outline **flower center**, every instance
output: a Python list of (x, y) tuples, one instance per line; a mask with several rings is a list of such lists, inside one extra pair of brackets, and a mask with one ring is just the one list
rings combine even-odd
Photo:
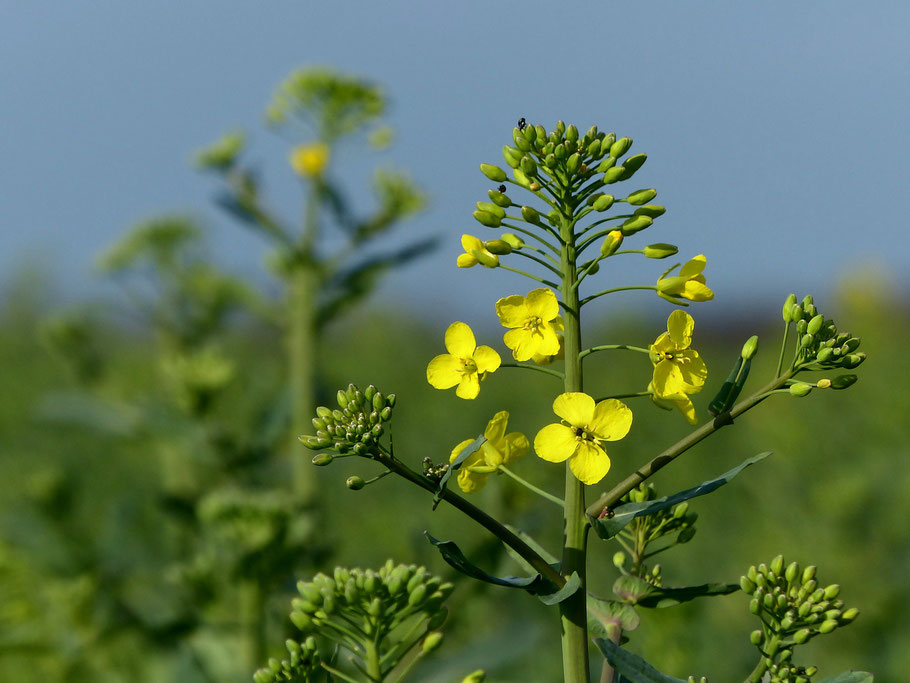
[(576, 426), (572, 428), (575, 434), (576, 441), (587, 441), (596, 444), (600, 440), (596, 438), (593, 433), (587, 431), (587, 427), (578, 427)]
[(461, 358), (462, 369), (461, 370), (462, 374), (472, 374), (477, 372), (477, 367), (476, 363), (473, 358)]
[(544, 326), (544, 321), (538, 316), (534, 316), (527, 319), (524, 324), (524, 329), (534, 333), (540, 332), (540, 328)]

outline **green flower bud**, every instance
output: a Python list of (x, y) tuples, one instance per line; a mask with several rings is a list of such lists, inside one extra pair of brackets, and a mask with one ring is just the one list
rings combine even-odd
[(661, 205), (646, 204), (633, 211), (635, 216), (644, 215), (652, 218), (656, 218), (666, 213), (666, 208)]
[(620, 180), (626, 169), (622, 166), (614, 166), (605, 170), (603, 182), (605, 184), (611, 184)]
[(499, 227), (502, 220), (490, 212), (478, 210), (473, 212), (473, 217), (484, 226), (494, 228)]
[(511, 199), (505, 194), (496, 189), (488, 190), (488, 196), (493, 203), (498, 206), (504, 208), (509, 208), (512, 204)]
[(643, 253), (647, 258), (656, 259), (663, 259), (678, 253), (678, 249), (676, 246), (664, 243), (654, 243), (643, 248)]
[(810, 319), (807, 326), (807, 330), (809, 334), (816, 335), (820, 330), (824, 321), (823, 315), (819, 314)]
[[(502, 207), (490, 202), (476, 202), (476, 206), (478, 210), (487, 212), (495, 216), (500, 220), (505, 217), (505, 211)], [(366, 398), (370, 400), (371, 396)]]
[(595, 159), (599, 158), (601, 153), (601, 140), (595, 139), (587, 146), (586, 151), (587, 155)]
[(427, 589), (426, 584), (420, 583), (410, 592), (408, 600), (408, 606), (415, 607), (424, 601), (427, 595)]
[(537, 225), (541, 225), (541, 217), (538, 211), (532, 207), (528, 206), (522, 206), (521, 210), (522, 216), (525, 221), (526, 222)]
[(561, 143), (555, 146), (553, 154), (558, 161), (563, 162), (568, 156), (565, 145)]
[(480, 169), (485, 176), (493, 182), (504, 182), (507, 178), (506, 172), (498, 166), (487, 164), (480, 164)]
[(687, 543), (692, 540), (697, 531), (696, 527), (692, 526), (687, 526), (681, 530), (677, 536), (676, 542), (679, 544), (683, 544)]
[(301, 612), (292, 612), (290, 615), (290, 619), (299, 630), (306, 631), (310, 629), (313, 624), (312, 618), (306, 614)]
[(521, 131), (525, 139), (532, 144), (536, 142), (537, 136), (537, 130), (534, 126), (528, 125)]
[(744, 345), (741, 351), (741, 358), (744, 360), (749, 360), (753, 358), (757, 352), (758, 348), (758, 337), (753, 334)]
[(804, 569), (802, 575), (801, 582), (805, 587), (809, 582), (814, 580), (817, 572), (817, 567), (813, 565), (809, 565)]
[(795, 305), (790, 308), (791, 321), (798, 323), (803, 317), (803, 309), (800, 305)]
[(523, 131), (516, 127), (513, 130), (513, 141), (518, 149), (523, 152), (527, 152), (531, 150), (531, 144), (525, 137)]
[(381, 393), (377, 392), (373, 397), (372, 402), (373, 411), (377, 412), (381, 411), (385, 406), (385, 398)]
[(613, 556), (612, 561), (614, 566), (620, 569), (625, 566), (627, 559), (626, 554), (622, 551), (617, 551)]
[(548, 169), (553, 170), (558, 166), (559, 162), (554, 153), (546, 155), (544, 159), (544, 164)]
[(834, 354), (834, 350), (830, 347), (826, 347), (819, 350), (818, 354), (816, 356), (816, 360), (821, 363), (827, 362), (833, 358)]
[(324, 419), (328, 418), (333, 417), (333, 412), (328, 408), (323, 406), (319, 406), (316, 410), (317, 416)]
[(506, 233), (501, 236), (501, 240), (509, 244), (512, 249), (518, 249), (524, 246), (524, 241), (519, 237), (511, 233)]
[(349, 489), (354, 491), (362, 489), (367, 484), (360, 476), (355, 475), (350, 477), (346, 481), (346, 485)]
[(647, 158), (647, 154), (639, 154), (628, 158), (623, 163), (623, 167), (625, 168), (625, 172), (623, 175), (622, 180), (626, 180), (632, 177), (637, 170), (644, 164)]
[(547, 138), (548, 137), (546, 129), (541, 125), (535, 125), (536, 141), (539, 144), (546, 144)]
[(632, 145), (632, 139), (627, 137), (623, 137), (613, 142), (610, 148), (610, 155), (614, 157), (618, 158), (625, 154)]
[(574, 124), (570, 124), (566, 129), (565, 136), (567, 140), (574, 142), (578, 140), (579, 136), (579, 132), (577, 128)]
[(859, 352), (854, 354), (850, 354), (845, 357), (842, 362), (843, 367), (849, 369), (853, 369), (859, 366), (866, 358), (866, 354), (863, 352)]
[(813, 387), (809, 383), (799, 382), (794, 384), (789, 387), (789, 392), (791, 396), (798, 397), (804, 397), (808, 395), (811, 391)]
[(386, 396), (386, 406), (393, 409), (396, 401), (396, 395), (393, 393)]
[(833, 600), (839, 595), (840, 591), (840, 586), (837, 584), (831, 584), (824, 589), (824, 598), (827, 600)]
[(464, 678), (460, 683), (482, 683), (485, 681), (486, 677), (484, 670), (476, 670)]
[(330, 465), (334, 458), (333, 454), (325, 453), (320, 453), (313, 457), (312, 464), (318, 466), (325, 466)]
[(531, 156), (526, 155), (521, 158), (520, 167), (521, 171), (528, 177), (535, 177), (537, 174), (537, 164)]
[(574, 153), (567, 159), (566, 166), (567, 171), (571, 174), (575, 174), (581, 166), (581, 158), (578, 152)]
[(778, 555), (770, 562), (769, 568), (771, 572), (775, 577), (779, 577), (783, 572), (784, 563), (785, 563), (783, 555)]
[(638, 190), (630, 194), (626, 199), (627, 202), (632, 205), (642, 205), (646, 204), (657, 195), (657, 190), (653, 189), (644, 189)]
[(824, 620), (818, 628), (818, 632), (822, 634), (826, 634), (831, 632), (836, 629), (839, 625), (836, 620)]
[(440, 628), (445, 622), (447, 618), (448, 612), (447, 608), (443, 607), (433, 613), (427, 623), (427, 630), (435, 630)]
[(787, 568), (785, 573), (785, 577), (789, 584), (795, 584), (797, 580), (800, 575), (800, 568), (798, 562), (792, 562)]
[(592, 206), (595, 211), (602, 212), (608, 210), (613, 205), (614, 201), (613, 195), (607, 194), (596, 194)]
[(606, 173), (610, 169), (614, 167), (617, 161), (616, 157), (607, 157), (601, 161), (596, 170), (599, 173)]
[(858, 615), (860, 611), (856, 608), (849, 608), (843, 612), (840, 618), (842, 622), (850, 622), (854, 620)]
[(433, 631), (426, 636), (422, 642), (421, 649), (423, 654), (428, 654), (434, 651), (441, 645), (443, 638), (442, 632), (438, 631)]
[(517, 169), (521, 161), (523, 155), (521, 151), (507, 145), (503, 147), (503, 155), (504, 159), (509, 166), (514, 169)]
[(622, 244), (624, 236), (620, 230), (614, 230), (607, 234), (601, 247), (601, 254), (606, 257), (610, 256), (616, 252)]
[(813, 334), (806, 333), (801, 337), (800, 342), (800, 346), (803, 348), (809, 348), (813, 346), (815, 342), (815, 338)]
[(764, 639), (764, 633), (760, 630), (756, 630), (750, 633), (750, 641), (753, 645), (758, 646), (762, 643)]
[(642, 215), (628, 219), (620, 226), (622, 231), (623, 235), (628, 236), (636, 233), (649, 227), (653, 224), (653, 220), (650, 217)]
[(756, 598), (753, 598), (749, 604), (749, 610), (751, 613), (756, 615), (760, 613), (761, 609), (760, 601)]
[(483, 243), (485, 248), (491, 253), (497, 255), (506, 255), (512, 253), (512, 247), (507, 241), (500, 239), (496, 240), (490, 240)]

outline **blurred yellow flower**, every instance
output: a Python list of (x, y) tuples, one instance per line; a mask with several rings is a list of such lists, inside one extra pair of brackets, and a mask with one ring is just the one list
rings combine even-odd
[(445, 345), (449, 353), (437, 356), (430, 361), (427, 368), (427, 380), (436, 389), (447, 389), (457, 385), (456, 396), (466, 399), (475, 399), (479, 392), (480, 382), (487, 373), (496, 371), (501, 363), (501, 358), (495, 350), (487, 346), (477, 346), (474, 335), (470, 327), (462, 322), (455, 322), (450, 325), (445, 334)]
[(698, 255), (682, 266), (677, 276), (666, 277), (666, 274), (658, 280), (657, 285), (658, 292), (668, 297), (685, 299), (696, 302), (708, 301), (714, 298), (713, 291), (706, 286), (703, 271), (706, 264), (706, 256)]
[(536, 356), (556, 356), (560, 350), (560, 339), (557, 333), (563, 330), (563, 321), (559, 314), (559, 303), (554, 293), (548, 289), (541, 288), (530, 291), (526, 297), (514, 295), (500, 299), (496, 304), (497, 313), (503, 326), (511, 329), (504, 335), (504, 342), (513, 352), (513, 357), (519, 361), (526, 361)]
[(484, 266), (490, 268), (496, 268), (499, 264), (499, 260), (498, 256), (492, 253), (486, 248), (481, 240), (471, 235), (466, 234), (462, 235), (461, 243), (466, 253), (459, 255), (456, 265), (460, 268), (471, 268), (479, 263)]
[[(490, 474), (497, 472), (500, 465), (508, 465), (525, 456), (530, 448), (528, 438), (520, 432), (506, 433), (509, 416), (508, 411), (499, 411), (488, 423), (484, 432), (485, 442), (461, 464), (457, 480), (460, 488), (466, 493), (477, 491), (485, 485)], [(450, 457), (450, 462), (454, 462), (462, 451), (474, 440), (468, 439), (455, 446)]]
[(534, 448), (538, 456), (550, 462), (562, 462), (568, 459), (571, 471), (582, 482), (589, 485), (599, 482), (610, 470), (610, 459), (600, 442), (619, 440), (629, 432), (633, 417), (631, 410), (619, 400), (607, 399), (595, 404), (594, 399), (583, 392), (570, 392), (559, 395), (553, 403), (553, 412), (568, 424), (550, 424), (540, 430), (534, 439)]
[(290, 163), (294, 171), (299, 175), (303, 177), (314, 177), (322, 175), (329, 162), (330, 154), (330, 148), (325, 143), (312, 143), (310, 144), (300, 145), (292, 149), (290, 156)]

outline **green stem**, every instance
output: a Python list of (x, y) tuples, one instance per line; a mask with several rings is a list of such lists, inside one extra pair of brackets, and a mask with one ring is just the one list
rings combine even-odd
[[(503, 525), (486, 513), (446, 488), (439, 497), (459, 510), (489, 531), (507, 545), (512, 548), (537, 571), (560, 588), (566, 583), (566, 579), (549, 565), (546, 560), (515, 534)], [(408, 468), (400, 461), (391, 457), (386, 453), (376, 459), (396, 474), (432, 493), (436, 493), (436, 483)]]
[(596, 402), (609, 399), (624, 399), (640, 397), (647, 397), (652, 395), (652, 392), (648, 391), (641, 392), (637, 392), (622, 394), (616, 394), (600, 397), (596, 399)]
[(255, 670), (265, 662), (267, 648), (266, 644), (267, 638), (265, 631), (265, 595), (261, 585), (257, 582), (252, 580), (244, 583), (241, 587), (241, 601), (244, 617), (243, 617), (246, 634), (249, 670)]
[(498, 469), (531, 491), (557, 505), (561, 508), (564, 508), (565, 504), (563, 500), (537, 487), (513, 472), (504, 465), (499, 465)]
[(624, 287), (621, 287), (605, 290), (587, 297), (580, 301), (580, 305), (582, 306), (604, 295), (623, 291), (638, 290), (657, 290), (657, 286), (628, 286)]
[(382, 679), (382, 672), (380, 662), (378, 646), (375, 639), (369, 639), (364, 643), (365, 649), (365, 657), (366, 673), (372, 683), (381, 683)]
[(529, 369), (547, 374), (558, 378), (562, 380), (564, 379), (564, 374), (557, 371), (535, 365), (522, 364), (518, 363), (501, 363), (500, 367), (519, 368)]
[(524, 276), (546, 285), (554, 289), (558, 288), (558, 285), (550, 281), (543, 279), (519, 269), (514, 268), (504, 265), (500, 263), (499, 268), (507, 270)]
[[(586, 591), (586, 533), (588, 526), (585, 518), (584, 485), (572, 472), (567, 461), (565, 469), (564, 543), (560, 571), (565, 578), (576, 572), (581, 581), (581, 588), (559, 604), (562, 632), (562, 646), (564, 679), (565, 683), (589, 683), (589, 672)], [(582, 392), (583, 386), (580, 340), (581, 342), (580, 306), (577, 289), (573, 286), (577, 278), (576, 265), (577, 259), (573, 221), (565, 215), (562, 231), (563, 247), (561, 256), (562, 266), (562, 292), (565, 314), (564, 323), (565, 369), (564, 392)]]
[(719, 415), (713, 420), (703, 425), (647, 463), (639, 468), (610, 491), (601, 496), (586, 509), (587, 516), (597, 518), (606, 509), (611, 507), (630, 491), (639, 485), (683, 453), (724, 426), (732, 423), (734, 419), (752, 408), (767, 397), (769, 393), (784, 385), (796, 371), (790, 370), (733, 407), (730, 412)]
[(788, 339), (790, 328), (790, 323), (786, 321), (785, 326), (785, 330), (782, 338), (782, 342), (779, 356), (776, 374), (778, 376), (780, 376), (783, 368), (786, 346)]
[[(557, 275), (561, 275), (560, 271), (551, 264), (540, 258), (532, 254), (526, 253), (520, 250), (513, 250), (513, 254), (527, 258), (543, 266), (552, 272)], [(542, 250), (539, 250), (542, 254)]]
[[(533, 238), (551, 250), (555, 255), (559, 255), (560, 250), (549, 242), (536, 233), (521, 227), (503, 221), (501, 226)], [(550, 231), (551, 234), (559, 239), (558, 236)], [(511, 220), (522, 220), (518, 218), (514, 218)]]
[(619, 344), (617, 345), (602, 345), (591, 347), (580, 352), (579, 358), (583, 358), (595, 352), (607, 350), (625, 350), (634, 351), (646, 354), (650, 354), (649, 350), (644, 348), (628, 345)]
[(339, 679), (348, 683), (362, 683), (349, 676), (343, 672), (329, 665), (324, 662), (320, 662), (320, 666), (335, 677)]
[[(761, 679), (768, 668), (768, 666), (765, 662), (765, 657), (762, 656), (754, 669), (744, 683), (760, 683)], [(772, 636), (767, 642), (770, 651), (778, 646), (780, 642), (780, 638), (776, 636)]]

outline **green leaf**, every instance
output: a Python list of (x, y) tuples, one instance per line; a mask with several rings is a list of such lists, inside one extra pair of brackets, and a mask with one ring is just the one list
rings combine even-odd
[(872, 683), (874, 675), (868, 672), (856, 671), (848, 671), (833, 677), (826, 678), (816, 683)]
[(618, 533), (636, 517), (648, 515), (671, 507), (683, 501), (710, 493), (729, 481), (745, 468), (766, 458), (772, 452), (768, 451), (759, 454), (745, 461), (738, 466), (714, 479), (706, 481), (693, 488), (688, 489), (669, 496), (644, 502), (626, 503), (615, 508), (612, 517), (592, 520), (592, 526), (599, 537), (605, 540), (610, 539)]
[(665, 675), (654, 668), (641, 658), (625, 650), (609, 640), (597, 637), (594, 642), (612, 667), (617, 672), (631, 683), (686, 683), (685, 680)]
[[(560, 561), (531, 536), (522, 530), (507, 524), (506, 528), (517, 536), (530, 547), (548, 563), (552, 565), (557, 565)], [(505, 546), (507, 551), (512, 549), (509, 546)], [(526, 562), (522, 558), (520, 562)]]
[(697, 598), (718, 595), (727, 595), (740, 590), (740, 586), (736, 584), (710, 583), (695, 586), (683, 587), (656, 587), (637, 602), (639, 606), (650, 608), (662, 608), (671, 607)]
[(439, 503), (442, 494), (446, 487), (448, 481), (454, 471), (460, 468), (460, 466), (467, 458), (478, 450), (486, 440), (486, 436), (480, 435), (460, 452), (455, 461), (452, 462), (440, 479), (433, 500), (433, 509), (435, 510)]
[(581, 580), (577, 573), (574, 571), (567, 581), (565, 585), (555, 592), (550, 593), (546, 593), (539, 595), (539, 599), (546, 605), (554, 605), (563, 601), (572, 595), (581, 588)]
[(472, 578), (499, 586), (519, 588), (523, 589), (534, 595), (539, 595), (557, 593), (557, 588), (553, 583), (539, 574), (531, 577), (497, 577), (490, 575), (471, 563), (453, 541), (441, 541), (435, 538), (427, 532), (424, 532), (429, 541), (439, 550), (444, 560), (456, 570)]
[(640, 623), (640, 617), (632, 605), (613, 600), (604, 600), (593, 596), (589, 594), (587, 599), (588, 627), (590, 638), (605, 638), (610, 639), (619, 630), (628, 632), (636, 629)]

